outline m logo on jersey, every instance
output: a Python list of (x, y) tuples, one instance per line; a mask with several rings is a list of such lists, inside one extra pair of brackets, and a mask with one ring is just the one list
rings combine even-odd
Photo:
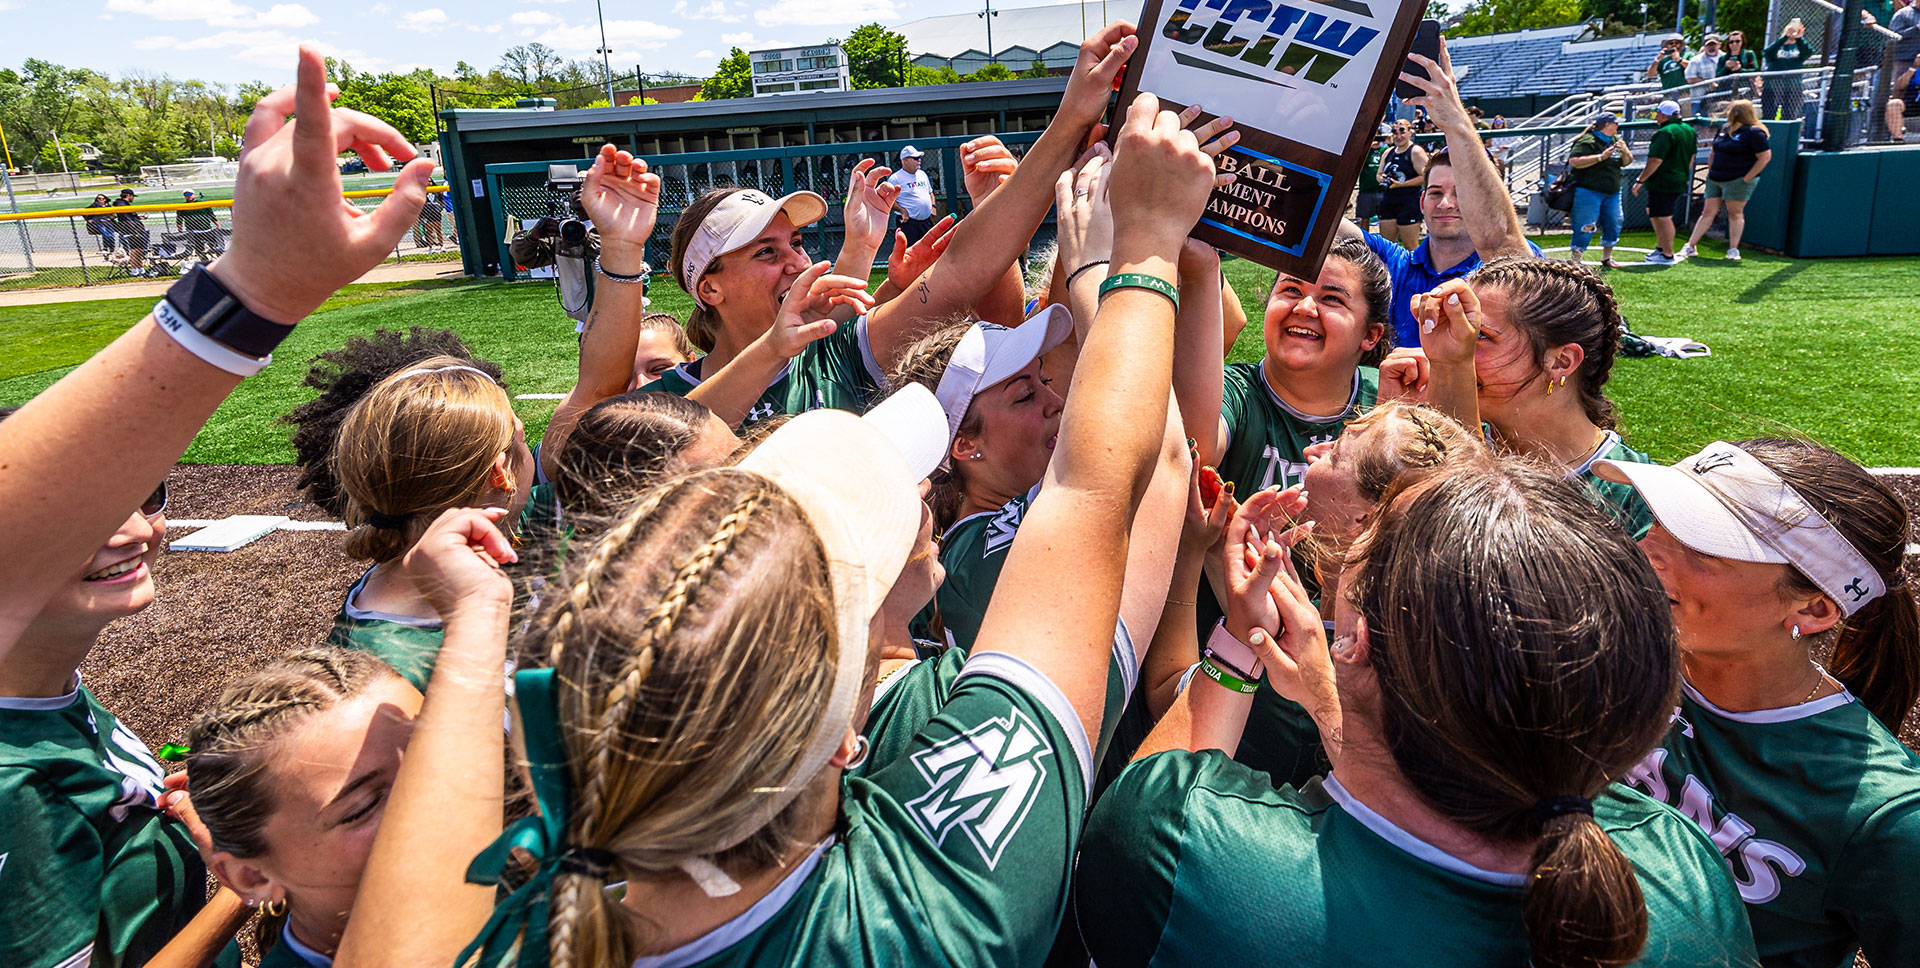
[(1023, 517), (1026, 506), (1025, 500), (1016, 500), (1006, 505), (988, 521), (984, 542), (983, 556), (1004, 549), (1012, 542)]
[[(1182, 0), (1163, 27), (1162, 35), (1178, 43), (1195, 46), (1192, 52), (1175, 49), (1172, 55), (1177, 64), (1283, 87), (1297, 86), (1270, 75), (1297, 76), (1315, 84), (1326, 84), (1355, 56), (1381, 34), (1377, 29), (1273, 0), (1203, 0), (1186, 0)], [(1318, 4), (1371, 19), (1372, 11), (1362, 0), (1318, 0)], [(1212, 23), (1194, 23), (1196, 11), (1203, 17), (1212, 11)], [(1284, 39), (1288, 45), (1276, 55), (1276, 49)], [(1248, 66), (1265, 70), (1254, 73)]]
[(1022, 825), (1048, 775), (1044, 759), (1053, 754), (1040, 728), (1016, 709), (1006, 717), (990, 720), (941, 744), (914, 754), (910, 759), (930, 787), (926, 793), (906, 804), (908, 811), (938, 845), (957, 828), (965, 833), (991, 870)]

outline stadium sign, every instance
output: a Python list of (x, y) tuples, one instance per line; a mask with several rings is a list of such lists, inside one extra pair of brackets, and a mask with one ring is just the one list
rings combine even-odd
[(1153, 92), (1173, 111), (1198, 102), (1206, 119), (1229, 114), (1242, 140), (1220, 156), (1220, 169), (1236, 174), (1236, 183), (1216, 190), (1193, 236), (1221, 249), (1308, 279), (1317, 275), (1364, 160), (1371, 136), (1408, 52), (1425, 0), (1148, 0), (1140, 20), (1140, 48), (1130, 61), (1120, 96), (1124, 106), (1141, 90)]

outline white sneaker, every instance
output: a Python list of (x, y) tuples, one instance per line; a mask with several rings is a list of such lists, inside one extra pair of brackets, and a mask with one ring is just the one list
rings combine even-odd
[(1679, 259), (1685, 259), (1698, 256), (1698, 252), (1695, 245), (1689, 243), (1683, 247), (1678, 256)]
[(1647, 254), (1643, 261), (1647, 264), (1660, 265), (1671, 265), (1679, 261), (1656, 250)]
[(1726, 254), (1726, 259), (1730, 261), (1741, 261), (1742, 257), (1740, 251), (1736, 249), (1729, 249)]

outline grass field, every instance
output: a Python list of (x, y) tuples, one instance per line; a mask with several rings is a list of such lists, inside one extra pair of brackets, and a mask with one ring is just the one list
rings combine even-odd
[[(1920, 466), (1920, 445), (1902, 419), (1920, 402), (1920, 372), (1899, 364), (1895, 348), (1920, 343), (1912, 259), (1789, 260), (1748, 252), (1744, 262), (1726, 263), (1712, 245), (1698, 259), (1672, 268), (1631, 268), (1607, 273), (1634, 331), (1646, 335), (1691, 337), (1712, 346), (1714, 356), (1697, 360), (1621, 359), (1607, 390), (1620, 407), (1623, 431), (1631, 445), (1663, 460), (1678, 459), (1710, 441), (1792, 433), (1810, 435), (1869, 465)], [(287, 428), (275, 419), (312, 395), (300, 383), (309, 357), (375, 327), (439, 326), (458, 330), (478, 354), (504, 366), (512, 393), (565, 392), (574, 380), (576, 344), (571, 325), (560, 313), (550, 283), (465, 282), (450, 284), (404, 283), (351, 287), (299, 327), (276, 354), (279, 363), (246, 382), (216, 414), (184, 458), (193, 463), (285, 463), (292, 457)], [(145, 313), (151, 302), (133, 299), (0, 308), (0, 333), (13, 351), (0, 360), (0, 404), (16, 405), (33, 396)], [(1229, 261), (1226, 268), (1253, 321), (1230, 357), (1255, 360), (1261, 354), (1260, 307), (1271, 273), (1249, 262)], [(515, 401), (532, 440), (543, 430), (554, 401)], [(653, 287), (654, 309), (685, 316), (688, 298), (665, 280)], [(1648, 247), (1652, 237), (1628, 235), (1622, 245)]]
[[(82, 186), (81, 192), (52, 194), (16, 191), (18, 210), (22, 212), (36, 212), (83, 208), (92, 203), (94, 194), (105, 194), (111, 199), (116, 199), (123, 185), (104, 184), (99, 186)], [(173, 204), (182, 201), (182, 192), (188, 187), (195, 191), (201, 201), (226, 200), (233, 197), (233, 185), (229, 183), (168, 188), (135, 186), (137, 204)], [(343, 191), (366, 190), (392, 187), (395, 176), (392, 172), (382, 173), (368, 172), (342, 176)]]

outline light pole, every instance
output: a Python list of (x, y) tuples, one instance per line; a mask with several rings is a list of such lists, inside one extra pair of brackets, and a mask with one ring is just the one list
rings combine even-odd
[(596, 14), (599, 24), (602, 45), (596, 52), (601, 53), (603, 57), (603, 77), (605, 81), (609, 107), (614, 106), (614, 90), (610, 64), (610, 48), (607, 43), (601, 0), (596, 0)]
[(998, 12), (993, 10), (991, 6), (991, 0), (985, 0), (985, 10), (975, 16), (986, 20), (987, 38), (987, 48), (988, 63), (996, 63), (995, 54), (991, 37), (991, 28), (992, 18), (997, 16)]

